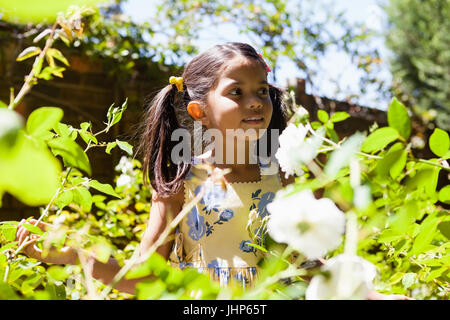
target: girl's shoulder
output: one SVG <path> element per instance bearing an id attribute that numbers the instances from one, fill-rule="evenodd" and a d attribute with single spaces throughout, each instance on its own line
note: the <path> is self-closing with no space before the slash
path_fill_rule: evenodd
<path id="1" fill-rule="evenodd" d="M 158 194 L 155 190 L 153 190 L 152 195 L 152 208 L 153 206 L 157 206 L 159 207 L 165 211 L 169 210 L 176 213 L 177 214 L 181 211 L 184 203 L 184 184 L 181 184 L 181 186 L 178 191 L 177 191 L 173 194 L 167 197 L 163 197 Z"/>

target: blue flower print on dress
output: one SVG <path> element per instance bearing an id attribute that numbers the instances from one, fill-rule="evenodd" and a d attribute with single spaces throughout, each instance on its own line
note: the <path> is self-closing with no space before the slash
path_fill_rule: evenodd
<path id="1" fill-rule="evenodd" d="M 233 218 L 234 214 L 233 210 L 229 209 L 225 209 L 220 213 L 219 218 L 219 220 L 215 221 L 214 224 L 223 224 L 223 222 L 226 222 Z"/>
<path id="2" fill-rule="evenodd" d="M 250 279 L 243 273 L 245 272 L 240 272 L 235 275 L 235 279 L 239 282 L 240 282 L 244 285 L 249 283 L 250 281 Z M 247 269 L 249 274 L 250 274 L 254 277 L 256 274 L 256 267 L 248 267 Z"/>
<path id="3" fill-rule="evenodd" d="M 250 207 L 249 209 L 250 211 L 256 208 L 259 216 L 261 219 L 265 217 L 268 213 L 268 212 L 266 208 L 267 205 L 274 200 L 275 194 L 274 192 L 269 192 L 263 193 L 260 198 L 259 196 L 262 190 L 258 189 L 254 192 L 252 192 L 252 201 L 259 200 L 257 207 L 254 202 Z"/>
<path id="4" fill-rule="evenodd" d="M 219 203 L 226 197 L 226 191 L 222 189 L 221 185 L 219 184 L 214 184 L 207 190 L 203 197 L 200 201 L 200 203 L 204 205 L 204 208 L 201 210 L 206 212 L 205 213 L 209 215 L 210 214 L 212 210 L 218 212 L 220 207 Z M 202 186 L 198 186 L 194 192 L 196 195 Z"/>
<path id="5" fill-rule="evenodd" d="M 262 195 L 260 200 L 258 204 L 258 215 L 262 218 L 264 218 L 268 213 L 266 206 L 274 200 L 275 194 L 274 192 L 267 192 Z"/>
<path id="6" fill-rule="evenodd" d="M 187 225 L 191 227 L 190 228 L 188 232 L 188 234 L 193 240 L 197 241 L 204 235 L 206 230 L 205 221 L 204 217 L 199 215 L 196 207 L 194 206 L 191 211 L 187 214 L 188 219 L 187 220 Z"/>
<path id="7" fill-rule="evenodd" d="M 210 268 L 214 268 L 214 272 L 216 276 L 217 276 L 226 284 L 228 284 L 230 280 L 230 267 L 223 266 L 215 259 L 208 264 L 209 269 Z"/>
<path id="8" fill-rule="evenodd" d="M 191 262 L 180 262 L 179 264 L 179 268 L 182 269 L 184 269 L 188 267 L 193 267 L 193 263 Z"/>
<path id="9" fill-rule="evenodd" d="M 206 223 L 206 236 L 207 236 L 211 235 L 214 230 L 214 226 L 210 224 L 207 221 Z"/>
<path id="10" fill-rule="evenodd" d="M 251 243 L 251 241 L 247 240 L 243 240 L 240 244 L 240 250 L 242 250 L 244 252 L 249 253 L 253 252 L 256 256 L 256 248 L 250 245 Z"/>

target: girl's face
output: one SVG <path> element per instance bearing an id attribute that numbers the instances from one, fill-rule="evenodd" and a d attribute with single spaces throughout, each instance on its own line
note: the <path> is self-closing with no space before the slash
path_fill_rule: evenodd
<path id="1" fill-rule="evenodd" d="M 268 127 L 271 120 L 273 108 L 269 93 L 269 87 L 266 76 L 266 72 L 259 62 L 252 59 L 248 59 L 241 56 L 237 56 L 231 60 L 220 74 L 215 87 L 210 90 L 207 96 L 205 113 L 208 120 L 207 129 L 214 128 L 220 130 L 224 137 L 226 137 L 226 129 L 240 130 L 255 129 L 249 130 L 245 136 L 245 140 L 254 140 L 259 139 Z M 245 119 L 250 118 L 260 118 L 261 120 L 253 121 Z M 256 136 L 248 133 L 252 132 L 256 132 Z"/>

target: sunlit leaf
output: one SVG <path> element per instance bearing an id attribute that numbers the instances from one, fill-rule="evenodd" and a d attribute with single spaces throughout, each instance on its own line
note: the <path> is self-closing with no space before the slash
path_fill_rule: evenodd
<path id="1" fill-rule="evenodd" d="M 40 107 L 31 113 L 27 120 L 26 127 L 27 133 L 33 136 L 38 137 L 47 131 L 54 128 L 58 122 L 62 119 L 63 115 L 63 111 L 61 108 L 53 107 Z"/>
<path id="2" fill-rule="evenodd" d="M 3 163 L 0 167 L 0 189 L 8 192 L 18 199 L 26 204 L 31 206 L 47 204 L 53 196 L 59 186 L 59 178 L 61 171 L 61 167 L 58 160 L 52 155 L 50 151 L 35 144 L 21 131 L 18 136 L 17 142 L 12 149 L 6 150 L 0 147 L 0 163 Z"/>
<path id="3" fill-rule="evenodd" d="M 16 59 L 16 61 L 22 61 L 34 56 L 35 56 L 41 53 L 41 48 L 33 46 L 25 49 L 20 53 Z"/>
<path id="4" fill-rule="evenodd" d="M 377 129 L 371 133 L 363 143 L 361 148 L 363 152 L 369 153 L 381 150 L 385 147 L 390 143 L 398 139 L 399 135 L 398 131 L 396 129 L 389 127 L 385 127 Z"/>
<path id="5" fill-rule="evenodd" d="M 121 149 L 128 153 L 128 155 L 132 156 L 133 154 L 133 147 L 128 143 L 124 141 L 120 141 L 116 139 L 116 142 L 120 149 Z"/>
<path id="6" fill-rule="evenodd" d="M 87 156 L 80 146 L 69 138 L 62 137 L 58 137 L 49 141 L 48 144 L 51 148 L 53 154 L 61 156 L 67 166 L 75 167 L 80 169 L 84 171 L 89 175 L 91 175 L 91 167 Z"/>
<path id="7" fill-rule="evenodd" d="M 401 136 L 405 139 L 408 139 L 411 133 L 411 121 L 407 110 L 405 106 L 399 101 L 394 97 L 391 102 L 390 106 L 389 106 L 387 115 L 388 121 L 389 126 L 396 129 Z"/>
<path id="8" fill-rule="evenodd" d="M 431 151 L 435 154 L 440 157 L 442 157 L 449 151 L 450 145 L 450 139 L 448 133 L 443 130 L 439 128 L 435 128 L 429 139 L 429 144 Z"/>
<path id="9" fill-rule="evenodd" d="M 111 185 L 107 184 L 103 184 L 99 182 L 96 180 L 93 180 L 89 181 L 89 186 L 97 190 L 102 192 L 113 196 L 119 198 L 121 198 L 114 190 Z"/>

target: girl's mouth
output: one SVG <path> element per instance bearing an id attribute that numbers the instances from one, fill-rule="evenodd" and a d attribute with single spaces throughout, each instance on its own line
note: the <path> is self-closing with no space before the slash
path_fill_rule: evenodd
<path id="1" fill-rule="evenodd" d="M 262 117 L 250 117 L 245 119 L 242 121 L 248 124 L 259 124 L 263 123 L 264 118 Z"/>

